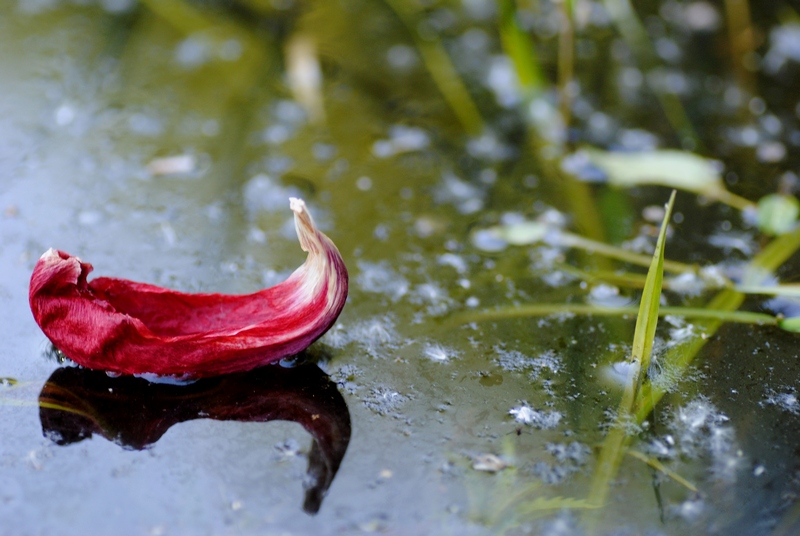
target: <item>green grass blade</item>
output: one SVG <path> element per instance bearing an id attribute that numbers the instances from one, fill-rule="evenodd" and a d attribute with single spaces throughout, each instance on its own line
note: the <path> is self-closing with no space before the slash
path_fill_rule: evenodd
<path id="1" fill-rule="evenodd" d="M 571 314 L 593 316 L 620 317 L 632 316 L 638 314 L 638 308 L 632 306 L 618 307 L 606 307 L 590 304 L 552 303 L 538 303 L 532 304 L 466 313 L 453 317 L 453 324 L 466 324 L 472 322 L 482 322 L 496 320 L 565 314 Z M 659 307 L 658 314 L 661 318 L 669 315 L 700 320 L 712 320 L 720 323 L 724 322 L 759 325 L 773 325 L 777 326 L 786 321 L 767 313 L 763 313 L 722 309 L 673 306 Z"/>
<path id="2" fill-rule="evenodd" d="M 639 381 L 636 389 L 637 393 L 640 386 L 642 378 L 647 372 L 650 362 L 651 352 L 657 324 L 664 269 L 664 258 L 666 235 L 669 220 L 673 209 L 676 193 L 674 189 L 669 200 L 661 227 L 651 265 L 648 271 L 638 313 L 633 342 L 632 359 L 640 364 Z"/>
<path id="3" fill-rule="evenodd" d="M 605 503 L 611 482 L 617 473 L 619 465 L 626 449 L 627 425 L 632 421 L 632 413 L 650 362 L 650 357 L 657 324 L 663 276 L 663 270 L 666 230 L 673 208 L 676 192 L 673 191 L 668 202 L 654 255 L 647 276 L 638 314 L 634 335 L 631 359 L 635 365 L 632 369 L 620 404 L 615 424 L 606 437 L 599 455 L 588 498 L 589 503 L 599 507 Z"/>

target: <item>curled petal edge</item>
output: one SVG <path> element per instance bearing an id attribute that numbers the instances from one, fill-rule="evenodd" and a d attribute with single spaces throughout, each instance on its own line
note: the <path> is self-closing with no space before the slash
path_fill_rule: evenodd
<path id="1" fill-rule="evenodd" d="M 317 228 L 302 199 L 289 198 L 300 246 L 308 254 L 306 261 L 281 284 L 247 295 L 229 295 L 209 293 L 184 293 L 144 283 L 115 278 L 101 277 L 87 281 L 92 265 L 62 251 L 51 249 L 44 253 L 35 266 L 30 282 L 29 299 L 34 319 L 51 342 L 68 357 L 82 366 L 124 375 L 143 374 L 197 378 L 250 370 L 301 352 L 326 332 L 334 323 L 344 307 L 348 290 L 348 273 L 340 253 L 332 241 Z"/>

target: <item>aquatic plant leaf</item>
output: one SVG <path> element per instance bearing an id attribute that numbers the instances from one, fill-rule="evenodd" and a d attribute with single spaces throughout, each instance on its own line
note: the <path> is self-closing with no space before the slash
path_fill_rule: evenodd
<path id="1" fill-rule="evenodd" d="M 479 249 L 492 252 L 501 251 L 509 245 L 519 246 L 532 245 L 542 242 L 552 246 L 572 248 L 605 257 L 645 267 L 650 267 L 652 257 L 565 231 L 554 225 L 528 220 L 523 221 L 476 230 L 472 235 L 472 243 Z M 664 259 L 663 264 L 665 270 L 676 273 L 693 273 L 697 272 L 697 267 L 679 262 Z"/>
<path id="2" fill-rule="evenodd" d="M 796 226 L 798 215 L 800 215 L 800 203 L 795 197 L 786 195 L 776 194 L 771 194 L 760 199 L 757 206 L 757 224 L 759 229 L 764 233 L 770 235 L 779 235 L 784 234 L 790 231 Z"/>
<path id="3" fill-rule="evenodd" d="M 658 317 L 663 278 L 666 232 L 677 192 L 673 191 L 667 206 L 650 268 L 647 274 L 634 333 L 632 353 L 632 359 L 640 365 L 641 374 L 645 374 L 649 366 Z M 640 374 L 639 385 L 642 379 Z"/>
<path id="4" fill-rule="evenodd" d="M 345 303 L 348 289 L 348 274 L 340 253 L 331 240 L 318 230 L 302 199 L 291 198 L 290 203 L 300 244 L 308 254 L 306 261 L 283 283 L 249 295 L 189 294 L 128 280 L 102 277 L 87 281 L 92 266 L 69 254 L 51 248 L 37 262 L 30 282 L 29 301 L 34 318 L 53 344 L 72 360 L 85 367 L 123 374 L 145 374 L 199 377 L 249 370 L 301 352 L 333 326 Z"/>
<path id="5" fill-rule="evenodd" d="M 595 149 L 585 149 L 590 161 L 605 172 L 610 184 L 620 187 L 631 187 L 646 184 L 662 185 L 716 198 L 718 192 L 725 189 L 723 185 L 719 170 L 712 161 L 689 152 L 676 150 L 660 150 L 637 152 L 608 152 Z"/>
<path id="6" fill-rule="evenodd" d="M 787 331 L 795 333 L 800 333 L 800 317 L 793 317 L 780 320 L 778 323 L 779 327 Z"/>
<path id="7" fill-rule="evenodd" d="M 632 364 L 618 411 L 615 425 L 607 435 L 599 454 L 588 498 L 590 503 L 599 506 L 605 504 L 611 482 L 617 473 L 622 458 L 627 448 L 627 440 L 626 425 L 632 421 L 637 400 L 641 397 L 642 386 L 648 370 L 658 318 L 663 270 L 666 231 L 674 204 L 676 193 L 674 189 L 666 208 L 651 266 L 648 271 L 635 327 L 631 359 Z"/>
<path id="8" fill-rule="evenodd" d="M 537 243 L 544 239 L 550 229 L 549 225 L 533 221 L 522 221 L 522 222 L 506 225 L 494 228 L 496 233 L 509 244 L 514 245 L 529 245 Z"/>

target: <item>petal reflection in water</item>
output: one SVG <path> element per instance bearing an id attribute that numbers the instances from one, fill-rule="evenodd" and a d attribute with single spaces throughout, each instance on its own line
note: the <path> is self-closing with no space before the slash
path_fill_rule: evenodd
<path id="1" fill-rule="evenodd" d="M 153 444 L 174 424 L 200 418 L 249 422 L 292 421 L 301 424 L 313 437 L 309 457 L 308 475 L 311 484 L 307 487 L 303 509 L 312 515 L 317 512 L 347 450 L 351 432 L 350 416 L 346 403 L 333 382 L 315 365 L 309 364 L 289 369 L 272 364 L 250 372 L 204 379 L 185 385 L 152 383 L 144 379 L 127 376 L 112 378 L 103 372 L 75 367 L 58 368 L 46 382 L 39 396 L 40 417 L 44 434 L 60 445 L 78 442 L 96 433 L 126 448 L 141 449 Z"/>

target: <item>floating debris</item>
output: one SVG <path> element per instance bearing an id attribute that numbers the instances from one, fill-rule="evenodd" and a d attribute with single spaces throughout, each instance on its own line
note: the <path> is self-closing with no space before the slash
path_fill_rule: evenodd
<path id="1" fill-rule="evenodd" d="M 424 356 L 432 361 L 439 362 L 447 362 L 452 358 L 457 356 L 458 352 L 452 349 L 436 343 L 425 344 L 422 352 Z"/>
<path id="2" fill-rule="evenodd" d="M 562 359 L 552 350 L 548 350 L 544 352 L 537 357 L 530 357 L 516 350 L 506 350 L 500 347 L 493 348 L 498 355 L 497 363 L 505 370 L 513 372 L 518 372 L 526 370 L 531 370 L 537 375 L 544 371 L 548 371 L 552 373 L 557 373 L 561 371 L 563 367 Z"/>
<path id="3" fill-rule="evenodd" d="M 557 427 L 563 416 L 563 414 L 557 411 L 539 411 L 534 409 L 525 402 L 521 405 L 513 408 L 509 410 L 509 414 L 514 416 L 516 422 L 521 424 L 530 425 L 539 429 L 553 429 Z"/>
<path id="4" fill-rule="evenodd" d="M 334 371 L 330 376 L 331 380 L 336 383 L 339 389 L 343 390 L 350 394 L 354 394 L 361 388 L 355 380 L 363 375 L 363 370 L 353 364 L 346 364 Z"/>
<path id="5" fill-rule="evenodd" d="M 800 414 L 800 403 L 795 392 L 771 392 L 762 403 L 762 405 L 768 405 L 777 407 L 782 410 L 795 415 Z"/>
<path id="6" fill-rule="evenodd" d="M 735 431 L 729 424 L 729 418 L 703 397 L 698 397 L 676 410 L 668 425 L 670 432 L 650 442 L 648 450 L 651 455 L 662 458 L 676 458 L 680 456 L 691 458 L 708 457 L 711 462 L 711 471 L 713 478 L 725 482 L 735 481 L 740 468 L 744 465 L 743 455 L 736 442 Z"/>
<path id="7" fill-rule="evenodd" d="M 400 408 L 410 398 L 386 386 L 377 386 L 372 388 L 367 396 L 362 399 L 366 407 L 378 414 L 382 416 L 390 415 L 396 418 L 401 416 L 396 410 Z"/>
<path id="8" fill-rule="evenodd" d="M 288 84 L 296 101 L 302 105 L 306 112 L 310 122 L 316 124 L 323 123 L 325 119 L 322 92 L 322 81 L 323 77 L 316 45 L 313 37 L 306 33 L 296 32 L 287 39 L 285 47 L 285 54 Z"/>
<path id="9" fill-rule="evenodd" d="M 472 467 L 474 470 L 495 473 L 501 471 L 511 466 L 511 465 L 496 455 L 488 453 L 473 456 L 473 463 Z"/>
<path id="10" fill-rule="evenodd" d="M 197 163 L 197 158 L 193 155 L 177 155 L 168 157 L 157 158 L 148 163 L 147 168 L 148 172 L 154 176 L 174 175 L 191 173 L 196 169 Z M 284 202 L 287 197 L 283 197 Z"/>

